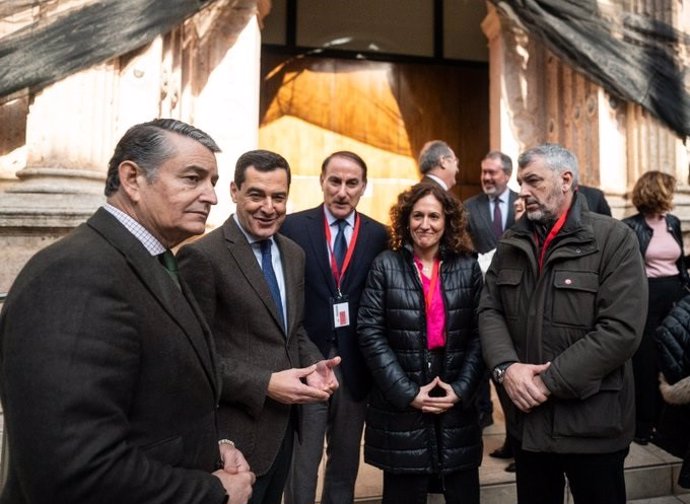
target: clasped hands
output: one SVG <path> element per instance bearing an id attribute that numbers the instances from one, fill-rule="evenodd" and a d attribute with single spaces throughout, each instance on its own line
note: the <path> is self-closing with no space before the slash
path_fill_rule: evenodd
<path id="1" fill-rule="evenodd" d="M 517 408 L 526 413 L 543 403 L 548 399 L 550 392 L 544 383 L 540 375 L 548 369 L 551 363 L 549 362 L 540 365 L 530 364 L 526 364 L 517 362 L 510 365 L 506 370 L 503 383 L 502 385 L 511 400 Z"/>
<path id="2" fill-rule="evenodd" d="M 412 406 L 426 413 L 441 414 L 453 407 L 460 399 L 451 386 L 443 381 L 437 376 L 429 383 L 421 387 L 417 395 L 411 403 Z"/>
<path id="3" fill-rule="evenodd" d="M 216 471 L 212 474 L 219 478 L 229 497 L 228 504 L 246 504 L 251 496 L 252 492 L 252 486 L 256 480 L 255 476 L 241 451 L 230 444 L 219 444 L 220 458 L 223 463 L 223 468 Z"/>
<path id="4" fill-rule="evenodd" d="M 339 385 L 333 369 L 340 364 L 341 358 L 337 356 L 330 359 L 325 359 L 305 368 L 294 368 L 272 373 L 268 386 L 268 396 L 277 401 L 286 404 L 300 404 L 326 401 L 337 389 Z"/>

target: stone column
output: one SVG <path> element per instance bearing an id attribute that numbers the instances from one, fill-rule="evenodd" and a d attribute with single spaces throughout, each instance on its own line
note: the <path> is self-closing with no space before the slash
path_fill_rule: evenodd
<path id="1" fill-rule="evenodd" d="M 545 139 L 544 103 L 542 93 L 542 82 L 533 68 L 543 68 L 543 51 L 516 22 L 499 14 L 492 4 L 487 3 L 488 14 L 482 23 L 482 29 L 488 38 L 490 66 L 490 149 L 498 149 L 510 156 L 516 164 L 519 153 Z M 510 185 L 513 189 L 517 189 L 515 178 L 517 170 L 514 170 Z"/>
<path id="2" fill-rule="evenodd" d="M 190 66 L 190 85 L 185 89 L 185 93 L 195 93 L 193 109 L 187 110 L 188 118 L 214 138 L 223 151 L 217 155 L 220 176 L 216 188 L 219 203 L 212 209 L 208 222 L 208 227 L 215 227 L 223 223 L 235 209 L 230 197 L 230 186 L 234 173 L 235 162 L 243 152 L 258 148 L 260 71 L 261 37 L 258 23 L 256 2 L 235 2 L 231 10 L 221 1 L 216 9 L 196 18 L 194 24 L 185 24 L 185 31 L 194 30 L 198 40 L 189 46 L 195 50 L 197 57 Z"/>

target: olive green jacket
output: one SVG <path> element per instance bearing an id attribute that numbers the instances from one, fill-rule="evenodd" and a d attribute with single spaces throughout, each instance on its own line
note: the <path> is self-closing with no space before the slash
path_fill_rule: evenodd
<path id="1" fill-rule="evenodd" d="M 487 275 L 479 309 L 479 327 L 485 361 L 490 370 L 502 363 L 514 361 L 533 364 L 552 363 L 542 377 L 551 394 L 546 402 L 525 415 L 513 406 L 507 412 L 509 432 L 522 442 L 523 450 L 562 453 L 607 453 L 627 448 L 634 434 L 634 396 L 631 357 L 639 345 L 647 311 L 647 283 L 636 237 L 628 227 L 615 219 L 589 212 L 576 195 L 565 224 L 547 250 L 541 274 L 538 267 L 537 247 L 531 222 L 523 218 L 501 238 Z M 499 393 L 506 394 L 499 385 Z"/>

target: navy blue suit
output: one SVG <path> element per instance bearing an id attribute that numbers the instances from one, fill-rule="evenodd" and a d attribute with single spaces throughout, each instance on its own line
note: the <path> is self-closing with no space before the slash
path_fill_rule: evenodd
<path id="1" fill-rule="evenodd" d="M 326 504 L 351 504 L 354 499 L 354 489 L 359 463 L 359 451 L 366 409 L 366 398 L 371 387 L 371 376 L 359 348 L 356 327 L 359 304 L 372 261 L 387 245 L 387 232 L 383 225 L 359 213 L 360 228 L 351 259 L 345 271 L 340 288 L 343 295 L 348 297 L 350 325 L 333 330 L 333 312 L 331 299 L 336 298 L 337 288 L 332 271 L 326 234 L 324 209 L 322 205 L 312 209 L 289 215 L 280 232 L 299 244 L 306 254 L 305 282 L 305 303 L 304 326 L 308 335 L 325 357 L 340 355 L 343 361 L 335 371 L 341 386 L 327 402 L 303 405 L 302 439 L 295 446 L 293 462 L 284 495 L 285 504 L 314 504 L 318 471 L 323 452 L 324 439 L 328 440 L 326 468 L 321 503 Z"/>
<path id="2" fill-rule="evenodd" d="M 323 204 L 318 207 L 288 215 L 280 233 L 290 238 L 301 246 L 307 257 L 305 271 L 305 308 L 304 326 L 310 338 L 327 358 L 332 342 L 335 342 L 342 360 L 341 367 L 345 381 L 345 385 L 356 399 L 363 399 L 367 394 L 371 385 L 371 378 L 358 346 L 355 326 L 360 297 L 365 284 L 371 262 L 387 245 L 387 232 L 382 224 L 360 213 L 361 224 L 357 244 L 341 285 L 341 292 L 349 297 L 350 326 L 332 330 L 332 311 L 329 299 L 336 296 L 336 286 L 331 269 L 324 227 L 324 215 Z"/>
<path id="3" fill-rule="evenodd" d="M 468 219 L 469 231 L 473 241 L 476 250 L 480 253 L 486 253 L 496 248 L 498 240 L 496 238 L 492 229 L 492 222 L 493 218 L 490 211 L 490 206 L 489 197 L 483 192 L 467 199 L 464 203 L 465 207 L 468 213 Z M 515 222 L 515 216 L 514 203 L 517 198 L 518 194 L 510 189 L 508 205 L 508 213 L 504 230 L 509 229 Z"/>

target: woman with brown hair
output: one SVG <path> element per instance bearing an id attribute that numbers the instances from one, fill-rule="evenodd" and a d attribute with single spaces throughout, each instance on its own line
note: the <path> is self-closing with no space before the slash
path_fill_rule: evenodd
<path id="1" fill-rule="evenodd" d="M 468 235 L 465 210 L 460 202 L 436 185 L 421 183 L 401 194 L 391 212 L 391 250 L 382 252 L 373 263 L 361 301 L 358 319 L 358 333 L 361 350 L 373 375 L 374 385 L 370 395 L 366 420 L 365 461 L 384 471 L 383 504 L 425 503 L 430 483 L 440 483 L 447 503 L 477 504 L 479 499 L 478 467 L 482 457 L 481 431 L 473 398 L 484 372 L 477 326 L 477 307 L 482 286 L 482 275 Z"/>
<path id="2" fill-rule="evenodd" d="M 689 279 L 685 264 L 680 219 L 669 213 L 673 207 L 673 197 L 676 185 L 675 176 L 658 171 L 648 171 L 640 177 L 633 188 L 632 201 L 639 213 L 623 220 L 637 235 L 649 285 L 649 301 L 647 319 L 641 343 L 633 358 L 633 369 L 635 380 L 636 418 L 635 443 L 646 444 L 651 438 L 663 404 L 658 385 L 659 368 L 654 337 L 655 330 L 674 305 L 684 294 Z"/>

